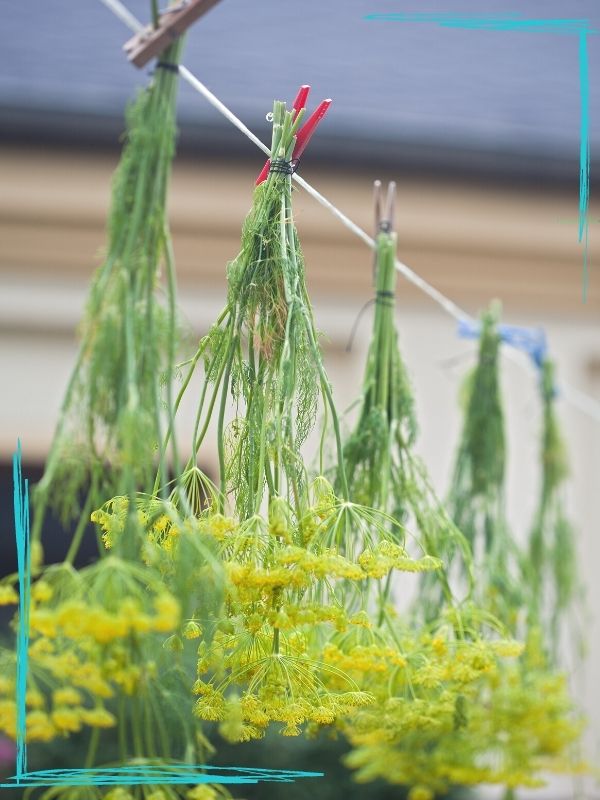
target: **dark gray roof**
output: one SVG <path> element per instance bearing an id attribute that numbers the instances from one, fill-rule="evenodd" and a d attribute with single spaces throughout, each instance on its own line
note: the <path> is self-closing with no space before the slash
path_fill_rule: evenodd
<path id="1" fill-rule="evenodd" d="M 325 156 L 445 166 L 471 166 L 565 175 L 577 183 L 580 112 L 578 45 L 577 36 L 543 33 L 454 30 L 431 24 L 365 21 L 366 13 L 414 10 L 499 15 L 513 10 L 523 16 L 587 18 L 600 30 L 600 4 L 595 0 L 520 0 L 511 7 L 503 0 L 461 0 L 406 4 L 395 0 L 222 0 L 191 31 L 184 59 L 187 66 L 264 139 L 269 135 L 265 115 L 275 98 L 292 99 L 300 83 L 312 84 L 311 109 L 318 99 L 333 97 L 334 103 L 310 149 L 316 157 Z M 113 141 L 122 124 L 122 111 L 135 86 L 146 82 L 148 70 L 138 71 L 129 65 L 120 48 L 130 34 L 98 0 L 24 0 L 5 10 L 0 28 L 0 108 L 5 136 L 61 136 L 73 141 Z M 180 123 L 183 145 L 251 152 L 252 146 L 185 84 L 180 94 Z M 600 142 L 600 36 L 589 36 L 592 158 Z M 149 0 L 127 0 L 128 7 L 142 20 L 148 20 Z"/>

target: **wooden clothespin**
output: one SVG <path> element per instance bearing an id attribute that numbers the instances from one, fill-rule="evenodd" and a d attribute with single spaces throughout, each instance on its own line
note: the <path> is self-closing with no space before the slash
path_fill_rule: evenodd
<path id="1" fill-rule="evenodd" d="M 394 230 L 395 203 L 396 191 L 396 182 L 389 182 L 385 201 L 385 205 L 382 209 L 382 199 L 383 193 L 381 181 L 377 180 L 374 183 L 374 200 L 375 222 L 375 235 L 381 232 L 389 233 Z"/>
<path id="2" fill-rule="evenodd" d="M 126 42 L 123 48 L 130 62 L 139 68 L 145 66 L 151 59 L 160 55 L 177 37 L 181 35 L 198 19 L 206 13 L 220 1 L 218 0 L 182 0 L 182 2 L 163 11 L 159 16 L 159 23 L 157 27 L 149 26 Z"/>

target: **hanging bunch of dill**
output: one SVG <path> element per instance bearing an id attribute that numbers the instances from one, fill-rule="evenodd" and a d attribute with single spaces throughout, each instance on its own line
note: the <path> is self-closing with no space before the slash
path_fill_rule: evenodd
<path id="1" fill-rule="evenodd" d="M 565 511 L 564 485 L 568 475 L 568 468 L 565 444 L 560 430 L 555 408 L 556 392 L 554 384 L 555 365 L 549 359 L 545 359 L 541 368 L 540 392 L 543 411 L 541 450 L 541 489 L 539 501 L 529 539 L 529 551 L 524 562 L 524 570 L 531 594 L 531 624 L 540 624 L 548 633 L 550 651 L 556 661 L 560 642 L 561 622 L 571 608 L 577 593 L 577 569 L 573 528 Z"/>
<path id="2" fill-rule="evenodd" d="M 498 366 L 500 338 L 496 329 L 500 308 L 495 303 L 482 317 L 477 366 L 467 380 L 465 395 L 465 414 L 462 434 L 456 459 L 448 503 L 452 518 L 468 540 L 473 552 L 479 577 L 478 600 L 514 631 L 516 621 L 515 614 L 525 606 L 519 574 L 520 556 L 508 527 L 505 512 L 504 487 L 506 460 L 504 424 Z"/>
<path id="3" fill-rule="evenodd" d="M 243 226 L 241 251 L 228 267 L 228 305 L 202 345 L 207 383 L 200 403 L 193 445 L 192 464 L 204 439 L 207 426 L 199 427 L 211 414 L 218 396 L 218 446 L 221 496 L 231 495 L 237 512 L 242 518 L 260 511 L 267 490 L 271 496 L 286 497 L 298 513 L 307 492 L 307 481 L 299 450 L 314 422 L 319 392 L 331 406 L 331 394 L 317 346 L 317 337 L 305 284 L 303 259 L 292 217 L 290 165 L 297 130 L 303 115 L 286 111 L 284 102 L 274 104 L 271 172 L 267 180 L 256 187 L 253 207 Z M 225 416 L 229 396 L 241 413 L 225 428 Z"/>
<path id="4" fill-rule="evenodd" d="M 381 217 L 381 184 L 377 180 L 375 188 L 376 226 L 375 275 L 375 312 L 357 420 L 353 430 L 344 443 L 344 463 L 350 490 L 357 500 L 385 512 L 406 525 L 426 552 L 445 560 L 457 549 L 461 550 L 466 571 L 470 572 L 470 551 L 463 537 L 431 487 L 425 466 L 413 452 L 417 429 L 413 396 L 399 347 L 395 318 L 396 259 L 397 238 L 392 229 L 395 191 L 395 184 L 389 184 L 385 214 Z M 445 569 L 423 575 L 424 582 L 431 585 L 431 591 L 422 593 L 418 606 L 420 619 L 430 620 L 438 614 L 439 602 L 429 603 L 429 596 L 438 588 L 447 603 L 453 600 Z"/>
<path id="5" fill-rule="evenodd" d="M 89 513 L 109 497 L 151 488 L 156 466 L 156 449 L 163 436 L 162 383 L 170 390 L 177 340 L 174 266 L 166 214 L 167 191 L 176 137 L 175 117 L 178 77 L 175 70 L 157 69 L 150 86 L 141 92 L 128 111 L 124 150 L 113 183 L 106 256 L 93 281 L 81 327 L 81 343 L 76 363 L 69 382 L 43 477 L 35 492 L 33 539 L 38 541 L 47 508 L 57 512 L 64 524 L 79 519 L 76 540 L 89 520 Z M 177 65 L 183 42 L 179 38 L 164 54 L 164 61 Z M 160 267 L 166 267 L 165 289 L 160 284 Z M 159 298 L 165 292 L 166 304 Z"/>
<path id="6" fill-rule="evenodd" d="M 27 741 L 45 743 L 89 731 L 86 767 L 94 766 L 114 753 L 121 766 L 136 763 L 172 764 L 175 758 L 201 764 L 210 748 L 192 711 L 188 677 L 196 662 L 196 641 L 202 632 L 198 619 L 216 614 L 222 600 L 222 568 L 193 525 L 182 522 L 180 511 L 194 502 L 193 485 L 167 495 L 167 469 L 177 462 L 176 444 L 170 428 L 171 455 L 163 445 L 167 424 L 172 422 L 171 386 L 178 343 L 175 272 L 166 208 L 167 194 L 176 137 L 177 67 L 184 41 L 180 38 L 165 50 L 151 83 L 128 109 L 124 148 L 113 182 L 106 257 L 93 279 L 81 328 L 81 345 L 64 400 L 45 472 L 35 494 L 33 539 L 38 542 L 47 511 L 58 512 L 64 525 L 78 521 L 65 561 L 56 565 L 36 564 L 30 614 L 30 668 L 27 680 Z M 100 559 L 79 571 L 73 565 L 90 515 L 99 527 Z M 0 730 L 15 737 L 14 682 L 8 679 L 0 685 Z M 228 796 L 227 792 L 204 785 L 202 794 L 183 785 L 178 788 L 155 786 L 155 798 Z M 89 787 L 48 790 L 43 797 L 100 798 L 99 790 Z M 14 603 L 16 576 L 9 576 L 0 589 L 0 604 Z M 149 499 L 157 471 L 162 495 L 140 506 L 137 494 Z M 124 799 L 132 796 L 121 786 L 101 796 Z M 7 649 L 0 656 L 13 669 L 15 654 Z M 155 534 L 138 543 L 149 525 Z"/>

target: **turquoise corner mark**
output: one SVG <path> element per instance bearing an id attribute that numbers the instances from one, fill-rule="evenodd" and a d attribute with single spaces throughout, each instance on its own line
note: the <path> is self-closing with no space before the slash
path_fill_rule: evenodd
<path id="1" fill-rule="evenodd" d="M 290 783 L 300 778 L 323 777 L 323 773 L 287 770 L 273 770 L 249 767 L 217 767 L 208 765 L 156 764 L 144 761 L 117 768 L 77 769 L 63 769 L 28 771 L 26 736 L 26 687 L 28 664 L 29 627 L 28 623 L 31 591 L 30 523 L 29 516 L 29 487 L 27 479 L 23 479 L 21 444 L 19 440 L 13 459 L 15 536 L 17 551 L 19 587 L 19 621 L 17 639 L 17 672 L 16 695 L 17 715 L 16 736 L 17 750 L 15 776 L 0 784 L 0 788 L 34 787 L 85 786 L 194 785 L 206 783 L 226 785 L 256 784 L 260 782 Z"/>
<path id="2" fill-rule="evenodd" d="M 589 131 L 589 83 L 588 36 L 598 33 L 586 19 L 546 19 L 542 18 L 530 19 L 522 18 L 516 15 L 505 15 L 497 17 L 459 15 L 448 13 L 371 13 L 363 18 L 372 21 L 407 22 L 420 23 L 433 23 L 442 27 L 494 31 L 520 31 L 536 33 L 549 33 L 575 35 L 579 38 L 580 125 L 579 190 L 578 240 L 583 246 L 583 301 L 587 296 L 589 266 L 588 259 L 589 222 L 588 218 L 589 200 L 590 154 Z"/>

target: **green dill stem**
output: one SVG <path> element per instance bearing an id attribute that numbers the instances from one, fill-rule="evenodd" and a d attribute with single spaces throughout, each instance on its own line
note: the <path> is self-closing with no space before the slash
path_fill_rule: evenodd
<path id="1" fill-rule="evenodd" d="M 100 736 L 100 728 L 94 728 L 91 733 L 84 767 L 89 770 L 94 765 L 96 757 Z"/>
<path id="2" fill-rule="evenodd" d="M 197 453 L 203 441 L 209 426 L 213 411 L 219 391 L 221 379 L 228 363 L 230 368 L 230 364 L 226 356 L 221 363 L 207 411 L 206 417 L 201 431 L 196 435 L 198 425 L 194 431 L 193 441 L 192 450 L 193 448 L 192 461 L 196 458 Z M 208 386 L 208 382 L 206 380 L 201 397 L 201 404 L 204 401 L 206 390 Z M 199 426 L 200 414 L 197 414 L 197 421 Z"/>
<path id="3" fill-rule="evenodd" d="M 315 356 L 315 361 L 319 374 L 322 391 L 331 412 L 335 438 L 338 462 L 338 468 L 341 482 L 343 499 L 348 500 L 350 495 L 344 463 L 344 455 L 339 420 L 333 399 L 328 379 L 323 366 L 317 344 L 313 333 L 311 321 L 305 309 L 303 309 L 303 317 L 308 337 Z"/>
<path id="4" fill-rule="evenodd" d="M 267 415 L 265 407 L 263 403 L 260 436 L 260 445 L 256 480 L 255 495 L 256 499 L 250 513 L 259 513 L 262 499 L 262 488 L 263 476 L 266 472 L 265 468 L 266 456 L 266 427 Z M 250 483 L 250 490 L 252 493 L 252 487 Z"/>
<path id="5" fill-rule="evenodd" d="M 204 352 L 208 344 L 208 339 L 206 336 L 204 340 L 205 341 L 201 342 L 194 356 L 191 360 L 189 369 L 176 398 L 170 417 L 170 423 L 165 438 L 163 446 L 164 453 L 174 429 L 174 424 L 175 416 L 179 408 L 184 395 L 195 372 L 197 364 Z M 229 312 L 228 306 L 221 312 L 214 325 L 219 325 L 225 318 Z M 206 387 L 208 382 L 204 382 Z"/>
<path id="6" fill-rule="evenodd" d="M 141 730 L 140 710 L 139 703 L 139 697 L 134 696 L 131 700 L 132 720 L 132 730 L 135 756 L 139 757 L 143 757 L 144 751 Z"/>
<path id="7" fill-rule="evenodd" d="M 234 339 L 231 344 L 230 350 L 227 355 L 227 364 L 223 382 L 217 429 L 217 435 L 218 455 L 220 475 L 220 490 L 221 496 L 220 500 L 221 510 L 222 512 L 226 495 L 226 475 L 224 445 L 224 441 L 223 437 L 224 431 L 224 418 L 230 378 L 232 361 L 231 357 L 235 341 Z"/>
<path id="8" fill-rule="evenodd" d="M 159 13 L 158 0 L 151 0 L 151 8 L 152 24 L 154 29 L 157 29 L 159 26 Z"/>
<path id="9" fill-rule="evenodd" d="M 155 726 L 152 725 L 152 708 L 149 701 L 149 697 L 150 693 L 146 687 L 144 694 L 143 712 L 144 722 L 144 730 L 148 755 L 154 759 L 157 755 L 153 732 L 154 728 L 160 728 L 163 720 L 154 720 Z"/>
<path id="10" fill-rule="evenodd" d="M 122 693 L 119 697 L 118 706 L 118 739 L 120 759 L 123 764 L 127 758 L 127 744 L 126 725 L 127 719 L 125 711 L 125 697 Z"/>
<path id="11" fill-rule="evenodd" d="M 79 550 L 86 527 L 90 520 L 90 515 L 95 492 L 93 482 L 87 494 L 87 496 L 78 523 L 63 563 L 72 565 Z"/>
<path id="12" fill-rule="evenodd" d="M 171 239 L 165 226 L 163 230 L 165 258 L 167 267 L 169 315 L 169 345 L 167 379 L 167 403 L 169 418 L 169 431 L 175 431 L 175 423 L 173 403 L 173 390 L 174 368 L 176 353 L 176 298 L 177 294 L 175 266 Z M 173 467 L 175 474 L 179 474 L 179 455 L 176 435 L 173 433 L 172 447 L 173 459 Z"/>

